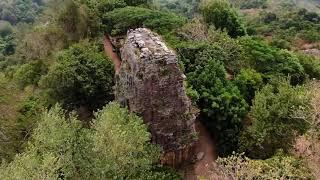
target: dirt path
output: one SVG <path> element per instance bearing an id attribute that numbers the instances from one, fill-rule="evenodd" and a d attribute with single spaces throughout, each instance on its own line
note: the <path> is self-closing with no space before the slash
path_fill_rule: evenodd
<path id="1" fill-rule="evenodd" d="M 119 72 L 121 64 L 121 60 L 117 53 L 115 52 L 112 44 L 108 34 L 105 34 L 104 39 L 104 49 L 106 54 L 113 62 L 115 69 L 116 75 Z"/>
<path id="2" fill-rule="evenodd" d="M 215 174 L 215 167 L 214 162 L 217 158 L 215 147 L 215 144 L 206 128 L 204 126 L 201 122 L 197 121 L 196 126 L 197 132 L 199 132 L 198 139 L 199 137 L 196 149 L 197 156 L 201 157 L 201 160 L 197 161 L 188 171 L 185 175 L 184 179 L 187 180 L 196 180 L 201 177 L 209 180 L 213 180 L 216 179 Z"/>

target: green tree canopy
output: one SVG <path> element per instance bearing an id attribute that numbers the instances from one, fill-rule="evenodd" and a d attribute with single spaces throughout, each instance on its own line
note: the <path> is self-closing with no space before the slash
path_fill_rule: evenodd
<path id="1" fill-rule="evenodd" d="M 244 47 L 249 66 L 254 69 L 258 72 L 270 77 L 275 76 L 283 76 L 285 77 L 290 76 L 293 84 L 302 83 L 307 77 L 304 70 L 303 66 L 301 65 L 297 56 L 291 52 L 287 50 L 273 48 L 264 42 L 260 40 L 256 40 L 251 38 L 245 37 L 240 40 L 240 44 Z"/>
<path id="2" fill-rule="evenodd" d="M 119 104 L 111 103 L 102 110 L 97 113 L 93 128 L 94 128 L 95 132 L 93 136 L 94 147 L 94 151 L 100 161 L 97 164 L 97 173 L 101 176 L 97 179 L 109 179 L 113 177 L 122 177 L 133 178 L 151 170 L 152 164 L 156 162 L 160 155 L 160 150 L 157 146 L 150 144 L 151 135 L 147 130 L 147 126 L 144 124 L 142 119 L 135 115 L 128 112 L 128 110 L 120 108 Z M 109 170 L 105 170 L 107 166 Z"/>
<path id="3" fill-rule="evenodd" d="M 62 7 L 56 15 L 57 26 L 62 28 L 63 30 L 68 36 L 70 40 L 78 42 L 79 40 L 87 37 L 90 35 L 94 35 L 96 30 L 93 26 L 97 26 L 91 20 L 95 20 L 94 16 L 90 16 L 88 9 L 80 4 L 73 0 L 67 0 L 64 2 L 60 3 Z"/>
<path id="4" fill-rule="evenodd" d="M 112 63 L 99 49 L 97 45 L 84 42 L 85 43 L 76 44 L 64 51 L 60 53 L 56 62 L 50 69 L 47 75 L 41 78 L 40 85 L 46 90 L 50 103 L 60 102 L 69 108 L 74 108 L 78 106 L 83 106 L 88 107 L 90 111 L 100 108 L 109 101 L 113 100 L 113 92 L 112 88 L 114 84 L 113 78 L 114 76 L 114 71 Z"/>
<path id="5" fill-rule="evenodd" d="M 248 156 L 256 158 L 267 158 L 272 156 L 280 148 L 286 151 L 290 149 L 296 136 L 305 132 L 310 125 L 311 115 L 310 94 L 305 87 L 299 86 L 294 87 L 290 85 L 289 81 L 280 80 L 279 82 L 267 85 L 260 91 L 256 95 L 250 115 L 252 125 L 248 126 L 242 134 L 240 145 L 241 149 L 239 150 L 246 152 Z"/>
<path id="6" fill-rule="evenodd" d="M 250 159 L 246 157 L 242 154 L 234 154 L 226 158 L 218 158 L 217 162 L 218 164 L 218 168 L 224 178 L 228 178 L 232 177 L 242 179 L 264 179 L 268 180 L 275 179 L 312 179 L 314 178 L 310 171 L 306 166 L 305 162 L 298 158 L 293 156 L 287 155 L 280 151 L 276 155 L 271 158 L 264 160 L 256 160 Z"/>
<path id="7" fill-rule="evenodd" d="M 310 78 L 320 79 L 320 58 L 316 58 L 316 57 L 303 54 L 298 54 L 299 61 L 300 63 L 303 67 L 306 73 L 309 77 Z"/>
<path id="8" fill-rule="evenodd" d="M 224 52 L 218 45 L 214 45 L 210 48 L 206 48 L 205 50 L 201 51 L 193 46 L 189 50 L 185 49 L 180 52 L 181 59 L 184 64 L 188 82 L 193 88 L 199 96 L 199 99 L 197 104 L 201 111 L 201 117 L 210 132 L 216 136 L 219 147 L 219 154 L 224 155 L 230 153 L 237 148 L 238 136 L 242 127 L 242 120 L 246 113 L 248 106 L 237 87 L 233 85 L 229 80 L 228 82 L 226 75 L 227 73 L 223 65 L 223 63 L 226 57 Z M 201 48 L 204 45 L 200 44 Z"/>
<path id="9" fill-rule="evenodd" d="M 92 129 L 84 128 L 73 113 L 68 114 L 59 106 L 55 106 L 50 110 L 43 113 L 37 128 L 33 132 L 31 139 L 25 152 L 17 155 L 11 163 L 4 163 L 0 168 L 0 179 L 6 180 L 17 179 L 84 179 L 146 179 L 151 180 L 180 179 L 178 175 L 166 170 L 158 170 L 154 164 L 158 159 L 160 152 L 159 147 L 150 143 L 150 135 L 142 119 L 122 108 L 117 103 L 111 103 L 96 114 Z"/>
<path id="10" fill-rule="evenodd" d="M 40 79 L 42 75 L 46 74 L 48 69 L 47 70 L 47 66 L 41 61 L 35 61 L 37 62 L 33 62 L 25 64 L 19 67 L 17 71 L 15 72 L 14 77 L 21 89 L 29 85 L 33 85 L 37 86 Z"/>
<path id="11" fill-rule="evenodd" d="M 198 13 L 199 9 L 200 0 L 156 0 L 158 1 L 154 1 L 156 7 L 158 7 L 161 9 L 165 10 L 169 10 L 176 13 L 180 15 L 187 16 L 185 17 L 191 18 L 195 17 Z"/>
<path id="12" fill-rule="evenodd" d="M 13 28 L 10 23 L 6 21 L 1 21 L 0 19 L 0 36 L 4 37 L 11 34 L 13 32 Z"/>
<path id="13" fill-rule="evenodd" d="M 240 72 L 236 77 L 234 81 L 234 83 L 235 83 L 246 100 L 248 104 L 251 104 L 251 102 L 255 96 L 255 92 L 262 88 L 263 84 L 263 79 L 261 74 L 252 69 L 244 69 L 240 71 Z"/>
<path id="14" fill-rule="evenodd" d="M 103 24 L 105 24 L 107 28 L 107 32 L 111 33 L 111 35 L 121 35 L 126 33 L 128 29 L 133 28 L 143 27 L 147 27 L 158 32 L 163 33 L 169 32 L 174 29 L 180 27 L 185 23 L 185 19 L 172 13 L 155 10 L 140 7 L 136 7 L 126 6 L 128 7 L 116 9 L 106 14 L 103 18 Z"/>
<path id="15" fill-rule="evenodd" d="M 246 34 L 246 30 L 238 14 L 237 13 L 226 0 L 205 0 L 201 6 L 201 11 L 203 15 L 205 22 L 210 25 L 214 25 L 216 29 L 226 30 L 231 37 L 235 37 L 242 36 Z"/>
<path id="16" fill-rule="evenodd" d="M 40 9 L 39 5 L 43 3 L 37 4 L 40 1 L 24 0 L 7 0 L 5 1 L 1 1 L 0 4 L 0 20 L 4 20 L 8 21 L 13 24 L 15 24 L 21 22 L 30 23 L 34 22 L 36 16 Z"/>
<path id="17" fill-rule="evenodd" d="M 1 54 L 5 56 L 6 56 L 14 54 L 15 50 L 16 44 L 14 41 L 14 37 L 11 35 L 7 35 L 9 36 L 1 37 L 0 38 L 0 56 Z"/>

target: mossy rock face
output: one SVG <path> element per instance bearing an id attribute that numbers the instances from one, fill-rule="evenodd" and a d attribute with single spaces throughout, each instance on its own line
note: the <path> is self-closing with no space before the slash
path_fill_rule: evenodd
<path id="1" fill-rule="evenodd" d="M 144 28 L 139 28 L 134 30 L 129 31 L 124 45 L 121 51 L 122 64 L 119 73 L 119 79 L 116 86 L 116 98 L 120 103 L 128 106 L 131 111 L 141 114 L 152 135 L 152 140 L 161 146 L 166 154 L 164 158 L 167 164 L 177 164 L 181 163 L 192 156 L 190 148 L 192 148 L 195 142 L 194 134 L 196 134 L 194 124 L 195 116 L 191 111 L 191 102 L 187 96 L 183 83 L 185 77 L 179 67 L 176 54 L 166 46 L 158 34 Z M 129 66 L 132 68 L 127 68 Z"/>

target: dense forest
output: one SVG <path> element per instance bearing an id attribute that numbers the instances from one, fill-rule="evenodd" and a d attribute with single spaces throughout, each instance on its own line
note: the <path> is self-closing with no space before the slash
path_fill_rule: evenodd
<path id="1" fill-rule="evenodd" d="M 185 173 L 188 169 L 174 168 L 161 164 L 159 160 L 163 153 L 162 148 L 153 142 L 151 133 L 140 115 L 130 111 L 115 100 L 114 87 L 116 83 L 113 62 L 104 52 L 103 38 L 106 34 L 112 37 L 125 37 L 128 30 L 142 27 L 147 28 L 160 35 L 165 43 L 177 54 L 180 68 L 186 76 L 184 84 L 186 92 L 198 114 L 198 118 L 209 133 L 214 142 L 218 158 L 212 162 L 214 169 L 206 174 L 196 174 L 199 179 L 320 179 L 320 0 L 131 0 L 0 0 L 0 179 L 6 180 L 37 179 L 141 179 L 156 180 L 187 179 Z M 121 48 L 115 47 L 114 51 L 118 53 Z"/>

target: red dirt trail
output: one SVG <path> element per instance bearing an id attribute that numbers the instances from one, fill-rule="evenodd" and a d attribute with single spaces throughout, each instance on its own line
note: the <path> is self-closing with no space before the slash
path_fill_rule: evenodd
<path id="1" fill-rule="evenodd" d="M 204 126 L 201 122 L 197 121 L 196 124 L 196 128 L 198 133 L 198 142 L 196 146 L 196 152 L 199 153 L 204 153 L 203 158 L 195 163 L 194 165 L 188 168 L 188 172 L 185 173 L 185 175 L 184 179 L 187 180 L 196 180 L 200 178 L 204 178 L 209 180 L 213 180 L 216 179 L 215 170 L 215 165 L 214 163 L 217 158 L 215 147 L 215 144 L 206 128 Z"/>
<path id="2" fill-rule="evenodd" d="M 109 36 L 108 34 L 105 34 L 103 44 L 104 42 L 104 49 L 106 54 L 113 62 L 116 74 L 118 74 L 121 66 L 121 60 L 117 53 L 115 52 Z"/>

